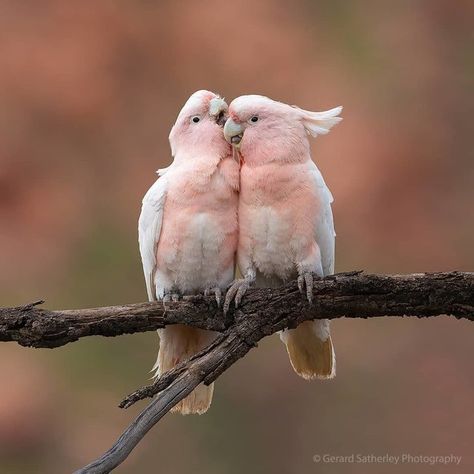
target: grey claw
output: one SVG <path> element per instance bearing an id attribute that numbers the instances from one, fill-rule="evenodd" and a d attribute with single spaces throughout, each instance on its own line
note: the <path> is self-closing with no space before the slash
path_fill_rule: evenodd
<path id="1" fill-rule="evenodd" d="M 245 280 L 244 280 L 238 289 L 237 293 L 235 297 L 235 307 L 238 308 L 242 300 L 242 299 L 249 287 L 249 283 Z"/>
<path id="2" fill-rule="evenodd" d="M 299 288 L 300 293 L 303 293 L 304 283 L 304 277 L 303 275 L 299 275 L 297 280 L 298 286 L 298 290 Z"/>
<path id="3" fill-rule="evenodd" d="M 180 299 L 180 295 L 178 293 L 175 293 L 171 294 L 171 300 L 174 302 L 178 302 Z"/>
<path id="4" fill-rule="evenodd" d="M 307 299 L 310 304 L 312 303 L 313 295 L 313 274 L 310 272 L 305 272 L 301 274 L 300 274 L 297 279 L 298 286 L 300 293 L 304 293 L 304 289 L 306 288 L 306 295 Z"/>
<path id="5" fill-rule="evenodd" d="M 238 279 L 240 280 L 235 280 L 227 291 L 223 308 L 224 315 L 228 312 L 232 301 L 235 297 L 239 288 L 241 283 L 244 280 Z"/>
<path id="6" fill-rule="evenodd" d="M 235 307 L 238 308 L 241 303 L 243 297 L 248 289 L 251 285 L 253 281 L 247 278 L 243 279 L 239 279 L 234 281 L 228 290 L 226 294 L 225 299 L 223 310 L 225 315 L 227 313 L 230 307 L 232 300 L 236 301 L 235 302 Z"/>
<path id="7" fill-rule="evenodd" d="M 312 302 L 313 292 L 313 277 L 312 273 L 304 273 L 304 278 L 306 286 L 306 294 L 308 301 L 311 305 Z"/>
<path id="8" fill-rule="evenodd" d="M 239 284 L 235 280 L 227 291 L 225 298 L 223 309 L 223 313 L 226 315 L 230 307 L 230 305 L 237 291 L 237 286 L 235 286 Z"/>
<path id="9" fill-rule="evenodd" d="M 220 287 L 216 287 L 215 289 L 214 287 L 214 291 L 216 302 L 219 309 L 221 307 L 222 299 L 222 291 Z"/>
<path id="10" fill-rule="evenodd" d="M 222 291 L 220 287 L 215 287 L 211 288 L 209 287 L 204 289 L 204 296 L 209 296 L 212 294 L 214 294 L 217 305 L 220 309 L 222 297 Z"/>

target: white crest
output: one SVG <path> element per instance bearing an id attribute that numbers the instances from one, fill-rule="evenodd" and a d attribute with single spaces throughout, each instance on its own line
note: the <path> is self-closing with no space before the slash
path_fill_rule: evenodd
<path id="1" fill-rule="evenodd" d="M 298 107 L 294 106 L 301 114 L 304 126 L 308 134 L 314 137 L 318 135 L 327 134 L 332 127 L 342 121 L 342 117 L 338 117 L 342 111 L 343 107 L 341 106 L 325 111 L 317 112 L 313 112 L 301 109 Z"/>
<path id="2" fill-rule="evenodd" d="M 209 114 L 212 116 L 216 116 L 220 113 L 226 110 L 227 110 L 227 104 L 223 98 L 217 97 L 212 99 L 211 100 L 209 106 Z"/>

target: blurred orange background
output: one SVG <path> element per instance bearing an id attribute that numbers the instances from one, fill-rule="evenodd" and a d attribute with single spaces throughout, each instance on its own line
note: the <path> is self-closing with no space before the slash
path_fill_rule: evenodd
<path id="1" fill-rule="evenodd" d="M 46 0 L 42 2 L 0 0 L 0 305 L 13 306 L 44 298 L 48 308 L 90 307 L 146 300 L 138 249 L 136 225 L 141 198 L 156 177 L 155 170 L 171 162 L 167 135 L 188 95 L 204 87 L 231 99 L 244 93 L 259 93 L 315 111 L 344 104 L 343 123 L 313 144 L 313 155 L 336 199 L 334 205 L 337 236 L 337 271 L 363 269 L 369 272 L 394 273 L 474 269 L 474 158 L 473 135 L 474 97 L 474 2 L 466 0 L 382 1 L 303 0 L 217 1 L 186 2 Z M 474 472 L 474 425 L 473 324 L 445 317 L 428 320 L 336 320 L 333 325 L 339 372 L 334 381 L 307 383 L 294 375 L 278 337 L 268 339 L 218 379 L 212 410 L 201 418 L 169 415 L 151 432 L 117 472 L 228 473 L 372 473 Z M 21 348 L 14 344 L 0 344 L 0 473 L 69 473 L 105 451 L 144 405 L 121 412 L 116 406 L 124 395 L 147 382 L 157 349 L 157 334 L 149 333 L 111 339 L 91 338 L 52 351 Z M 371 454 L 462 455 L 460 466 L 313 463 L 313 455 Z"/>

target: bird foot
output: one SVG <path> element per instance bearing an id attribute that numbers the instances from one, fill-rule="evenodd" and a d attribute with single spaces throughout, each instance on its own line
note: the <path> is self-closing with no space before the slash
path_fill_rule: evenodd
<path id="1" fill-rule="evenodd" d="M 204 292 L 204 296 L 209 296 L 213 294 L 215 297 L 217 304 L 218 307 L 220 308 L 222 300 L 222 292 L 221 288 L 216 286 L 217 287 L 209 287 L 205 288 Z"/>
<path id="2" fill-rule="evenodd" d="M 247 277 L 242 279 L 236 279 L 231 285 L 226 294 L 223 310 L 225 315 L 227 313 L 233 300 L 234 300 L 235 308 L 238 308 L 241 302 L 243 297 L 248 289 L 254 284 L 255 278 Z"/>
<path id="3" fill-rule="evenodd" d="M 311 305 L 313 297 L 313 287 L 314 277 L 313 273 L 309 272 L 303 272 L 298 276 L 297 280 L 298 286 L 300 293 L 306 293 L 307 300 Z"/>
<path id="4" fill-rule="evenodd" d="M 182 295 L 178 292 L 174 290 L 170 291 L 166 291 L 164 295 L 162 300 L 163 304 L 165 304 L 172 301 L 173 302 L 178 302 L 182 297 Z"/>

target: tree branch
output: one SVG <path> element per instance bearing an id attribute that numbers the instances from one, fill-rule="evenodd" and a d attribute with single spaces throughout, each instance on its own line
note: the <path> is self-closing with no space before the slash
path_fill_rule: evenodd
<path id="1" fill-rule="evenodd" d="M 265 337 L 286 328 L 292 328 L 306 320 L 346 317 L 361 318 L 384 316 L 410 316 L 423 317 L 449 315 L 474 321 L 474 273 L 462 273 L 458 272 L 385 276 L 381 275 L 365 275 L 358 271 L 330 276 L 315 282 L 311 307 L 304 299 L 293 282 L 277 289 L 249 289 L 241 308 L 224 317 L 211 297 L 193 296 L 176 303 L 145 303 L 83 310 L 49 311 L 37 308 L 37 303 L 21 307 L 0 309 L 0 341 L 15 341 L 23 345 L 37 347 L 56 347 L 89 335 L 113 336 L 128 333 L 147 331 L 178 323 L 221 332 L 209 346 L 163 375 L 153 384 L 137 391 L 127 397 L 119 406 L 127 407 L 141 399 L 159 394 L 137 417 L 112 447 L 101 457 L 75 473 L 108 473 L 122 462 L 150 429 L 175 405 L 201 383 L 209 384 Z"/>
<path id="2" fill-rule="evenodd" d="M 138 416 L 129 426 L 111 448 L 99 458 L 81 469 L 77 470 L 74 474 L 101 474 L 108 473 L 124 461 L 135 447 L 152 427 L 175 405 L 184 398 L 207 377 L 220 369 L 221 357 L 227 354 L 241 354 L 240 358 L 244 355 L 241 351 L 239 338 L 225 336 L 220 334 L 215 341 L 206 349 L 188 361 L 164 375 L 160 378 L 162 387 L 159 397 L 155 398 Z"/>
<path id="3" fill-rule="evenodd" d="M 268 289 L 249 289 L 241 308 L 242 315 L 257 314 L 266 321 L 270 313 L 286 317 L 290 325 L 309 319 L 325 318 L 330 319 L 343 317 L 360 318 L 383 316 L 412 316 L 423 317 L 449 314 L 459 318 L 474 320 L 474 303 L 473 299 L 474 273 L 462 273 L 458 272 L 386 276 L 362 274 L 358 271 L 330 276 L 314 283 L 314 303 L 310 308 L 292 283 L 280 288 Z M 232 326 L 232 312 L 225 318 L 212 297 L 186 296 L 182 301 L 166 303 L 166 308 L 161 302 L 143 303 L 88 309 L 53 311 L 37 308 L 38 303 L 12 308 L 0 308 L 0 341 L 15 341 L 24 346 L 50 348 L 58 347 L 86 336 L 98 335 L 108 337 L 155 330 L 170 324 L 185 324 L 190 326 L 222 332 Z"/>
<path id="4" fill-rule="evenodd" d="M 230 319 L 222 316 L 214 317 L 219 310 L 211 297 L 197 296 L 189 296 L 178 302 L 170 302 L 165 305 L 161 302 L 149 302 L 115 306 L 85 309 L 52 311 L 43 309 L 37 307 L 42 301 L 18 307 L 8 308 L 0 308 L 0 341 L 15 341 L 22 346 L 40 348 L 54 348 L 76 341 L 82 337 L 98 335 L 108 337 L 156 330 L 167 325 L 180 323 L 204 329 L 223 331 L 230 323 Z"/>
<path id="5" fill-rule="evenodd" d="M 193 357 L 168 372 L 151 384 L 132 393 L 121 402 L 120 407 L 126 409 L 141 399 L 152 397 L 170 385 L 182 372 L 191 370 L 196 363 L 219 350 L 218 358 L 220 366 L 204 373 L 202 380 L 207 384 L 211 383 L 234 362 L 243 356 L 263 338 L 286 328 L 293 328 L 305 320 L 320 319 L 333 319 L 343 316 L 355 318 L 363 318 L 385 316 L 415 316 L 419 318 L 441 315 L 449 315 L 474 321 L 474 273 L 442 273 L 387 276 L 375 275 L 364 275 L 357 271 L 330 276 L 318 281 L 314 293 L 314 302 L 310 307 L 295 287 L 291 285 L 275 289 L 254 290 L 245 297 L 245 306 L 234 312 L 234 322 L 217 341 L 217 345 L 211 345 Z M 232 350 L 220 350 L 225 342 L 232 345 Z"/>

